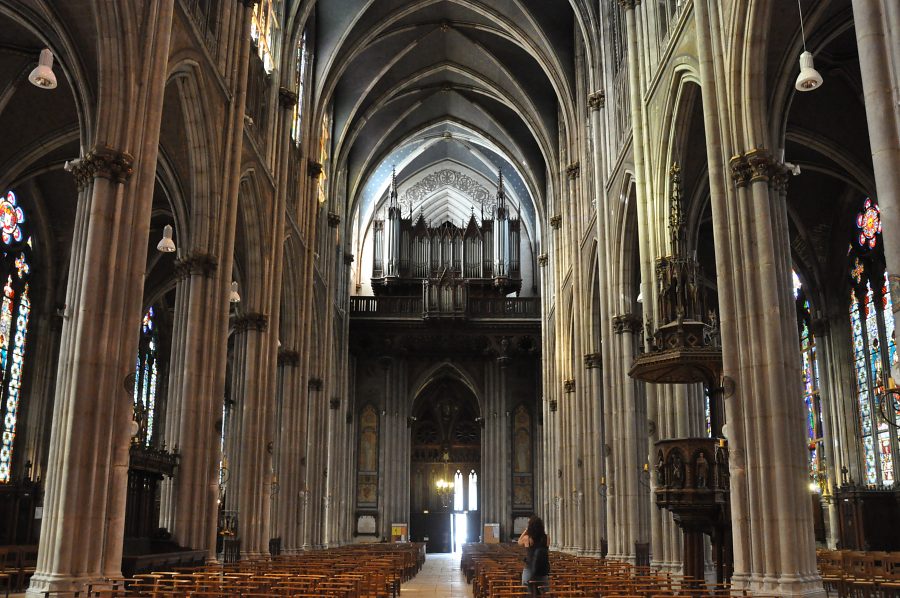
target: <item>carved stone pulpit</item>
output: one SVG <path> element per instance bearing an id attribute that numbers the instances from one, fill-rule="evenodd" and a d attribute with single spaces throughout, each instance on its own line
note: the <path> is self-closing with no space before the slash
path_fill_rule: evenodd
<path id="1" fill-rule="evenodd" d="M 675 521 L 683 531 L 683 564 L 685 577 L 701 581 L 704 577 L 704 558 L 703 533 L 711 536 L 718 583 L 730 576 L 729 566 L 730 560 L 730 522 L 728 454 L 724 442 L 713 438 L 686 438 L 657 441 L 655 470 L 656 480 L 655 495 L 657 506 L 671 511 Z"/>
<path id="2" fill-rule="evenodd" d="M 671 511 L 684 534 L 684 576 L 702 580 L 704 569 L 703 533 L 710 535 L 713 543 L 718 582 L 730 578 L 731 550 L 727 449 L 721 436 L 724 417 L 722 371 L 722 354 L 715 311 L 707 308 L 702 270 L 694 254 L 689 254 L 685 246 L 680 171 L 676 163 L 670 172 L 672 190 L 669 224 L 671 254 L 656 260 L 656 319 L 647 319 L 645 350 L 636 356 L 629 372 L 630 377 L 652 383 L 684 384 L 703 383 L 709 394 L 711 438 L 664 439 L 657 442 L 655 493 L 657 506 Z"/>

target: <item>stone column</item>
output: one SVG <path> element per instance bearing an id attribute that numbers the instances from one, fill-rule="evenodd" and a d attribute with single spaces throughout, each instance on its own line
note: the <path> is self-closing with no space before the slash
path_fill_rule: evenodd
<path id="1" fill-rule="evenodd" d="M 302 424 L 304 414 L 299 372 L 300 354 L 294 350 L 282 348 L 279 352 L 278 359 L 281 381 L 281 412 L 277 423 L 281 426 L 280 437 L 278 479 L 279 487 L 277 522 L 277 532 L 282 539 L 282 549 L 287 554 L 294 554 L 299 551 L 302 544 L 299 537 L 301 492 L 303 488 L 301 464 L 303 456 L 303 443 L 299 441 L 306 434 Z"/>
<path id="2" fill-rule="evenodd" d="M 109 122 L 109 115 L 101 115 L 95 129 L 105 142 L 121 146 L 95 145 L 72 166 L 79 187 L 58 371 L 38 561 L 28 594 L 37 597 L 48 591 L 80 590 L 84 584 L 120 577 L 133 399 L 125 382 L 133 374 L 141 309 L 165 78 L 174 5 L 172 0 L 158 0 L 147 4 L 135 63 L 144 65 L 147 76 L 138 88 L 129 81 L 109 81 L 101 74 L 101 103 L 124 102 L 133 106 L 131 123 Z M 100 67 L 109 66 L 120 49 L 118 37 L 123 31 L 100 31 L 101 38 L 113 40 L 99 46 Z M 112 5 L 102 4 L 97 22 L 114 29 L 122 24 Z"/>
<path id="3" fill-rule="evenodd" d="M 52 400 L 54 392 L 62 320 L 55 315 L 39 319 L 31 330 L 37 339 L 28 360 L 30 364 L 34 364 L 30 379 L 28 399 L 24 417 L 25 427 L 23 456 L 16 460 L 16 471 L 23 471 L 27 463 L 31 465 L 29 476 L 33 480 L 45 478 L 47 469 L 47 453 L 49 447 L 53 404 Z"/>
<path id="4" fill-rule="evenodd" d="M 588 406 L 584 422 L 588 432 L 584 437 L 584 500 L 585 526 L 583 552 L 588 556 L 600 556 L 600 544 L 606 521 L 605 498 L 601 494 L 601 481 L 605 484 L 606 471 L 602 451 L 605 439 L 602 423 L 603 400 L 602 377 L 602 357 L 599 352 L 584 354 L 585 375 L 586 379 L 585 400 Z"/>
<path id="5" fill-rule="evenodd" d="M 595 549 L 599 555 L 605 556 L 609 529 L 608 520 L 607 481 L 608 477 L 606 448 L 609 441 L 606 428 L 607 402 L 612 397 L 611 368 L 608 364 L 613 363 L 611 348 L 613 342 L 609 302 L 610 294 L 608 275 L 610 269 L 608 241 L 612 236 L 608 228 L 607 214 L 610 208 L 605 200 L 605 169 L 603 158 L 606 145 L 604 137 L 606 130 L 602 125 L 601 112 L 605 107 L 605 91 L 599 90 L 589 96 L 588 105 L 591 111 L 591 131 L 593 142 L 594 189 L 598 236 L 597 243 L 597 262 L 600 351 L 595 361 L 600 367 L 595 384 L 595 398 L 593 428 L 600 438 L 591 441 L 597 449 L 597 476 L 596 487 L 600 524 L 596 531 Z"/>
<path id="6" fill-rule="evenodd" d="M 308 489 L 308 494 L 305 512 L 304 537 L 303 550 L 321 548 L 321 515 L 324 502 L 323 482 L 327 474 L 323 448 L 326 439 L 321 426 L 322 418 L 323 390 L 323 382 L 321 378 L 311 377 L 308 383 L 308 399 L 306 462 L 306 478 Z"/>
<path id="7" fill-rule="evenodd" d="M 573 552 L 577 551 L 576 542 L 577 516 L 575 505 L 578 490 L 576 484 L 576 450 L 575 441 L 577 421 L 577 404 L 576 383 L 574 378 L 568 378 L 562 381 L 562 397 L 560 403 L 561 422 L 560 451 L 560 461 L 563 474 L 559 486 L 559 492 L 561 508 L 561 521 L 563 533 L 562 542 L 562 549 L 567 552 Z"/>
<path id="8" fill-rule="evenodd" d="M 209 254 L 193 253 L 177 263 L 178 274 L 183 277 L 177 286 L 171 374 L 169 382 L 169 405 L 166 422 L 166 444 L 179 452 L 180 458 L 175 478 L 163 487 L 163 507 L 161 517 L 177 542 L 183 546 L 198 549 L 208 548 L 208 522 L 215 509 L 208 499 L 210 481 L 207 477 L 209 446 L 214 446 L 218 455 L 218 431 L 214 423 L 221 417 L 221 409 L 214 411 L 208 392 L 210 381 L 209 365 L 213 354 L 211 332 L 217 298 L 212 279 L 217 269 L 217 259 Z"/>
<path id="9" fill-rule="evenodd" d="M 819 595 L 822 590 L 816 568 L 811 510 L 806 485 L 806 449 L 803 407 L 799 399 L 800 364 L 795 311 L 790 286 L 790 262 L 786 208 L 779 187 L 784 184 L 785 172 L 764 149 L 753 149 L 731 160 L 736 199 L 729 216 L 734 228 L 727 232 L 716 227 L 716 244 L 733 243 L 740 263 L 719 266 L 720 279 L 729 278 L 743 299 L 739 311 L 722 320 L 723 331 L 737 320 L 743 345 L 755 348 L 740 354 L 738 343 L 723 342 L 723 354 L 738 353 L 737 363 L 725 359 L 725 375 L 735 379 L 735 394 L 726 402 L 731 469 L 735 471 L 731 484 L 734 536 L 750 543 L 735 550 L 735 584 L 761 592 L 788 595 Z M 714 198 L 713 216 L 724 207 Z M 735 413 L 736 403 L 743 406 L 742 412 Z M 744 518 L 745 505 L 749 507 L 749 519 Z"/>
<path id="10" fill-rule="evenodd" d="M 826 543 L 830 549 L 836 548 L 839 530 L 838 510 L 833 501 L 833 494 L 840 482 L 840 464 L 834 436 L 839 430 L 835 416 L 836 406 L 840 401 L 841 394 L 833 395 L 832 373 L 830 365 L 832 361 L 829 339 L 829 321 L 824 318 L 817 318 L 812 321 L 812 331 L 816 344 L 816 354 L 819 377 L 819 390 L 823 432 L 822 449 L 823 453 L 821 457 L 825 464 L 826 476 L 822 498 L 823 507 L 827 524 L 827 534 Z"/>
<path id="11" fill-rule="evenodd" d="M 206 292 L 208 299 L 207 324 L 203 330 L 208 344 L 204 348 L 207 356 L 203 362 L 204 373 L 196 390 L 197 399 L 203 407 L 198 408 L 199 418 L 190 432 L 196 435 L 197 502 L 191 504 L 179 497 L 179 512 L 193 514 L 183 516 L 189 520 L 197 520 L 192 526 L 192 543 L 197 542 L 196 548 L 207 548 L 209 552 L 208 562 L 216 562 L 215 549 L 217 525 L 218 476 L 221 453 L 214 423 L 223 409 L 228 345 L 230 298 L 243 148 L 244 124 L 250 51 L 250 29 L 253 1 L 239 0 L 233 6 L 233 27 L 229 32 L 227 47 L 229 53 L 225 77 L 232 95 L 225 124 L 226 129 L 223 162 L 221 218 L 210 225 L 215 229 L 213 253 L 220 259 Z M 236 480 L 232 479 L 230 494 L 235 494 Z M 190 425 L 187 417 L 183 424 Z"/>
<path id="12" fill-rule="evenodd" d="M 635 352 L 635 338 L 642 330 L 641 322 L 629 313 L 614 317 L 615 343 L 616 392 L 609 403 L 606 416 L 609 427 L 607 434 L 611 448 L 611 464 L 608 470 L 608 499 L 611 503 L 609 551 L 610 557 L 634 561 L 638 544 L 646 544 L 649 539 L 648 521 L 649 489 L 643 467 L 646 461 L 646 420 L 645 401 L 636 383 L 629 378 L 627 373 L 631 366 Z"/>
<path id="13" fill-rule="evenodd" d="M 267 371 L 266 351 L 268 319 L 264 314 L 250 312 L 235 319 L 235 330 L 242 333 L 246 351 L 244 365 L 243 387 L 237 390 L 242 396 L 240 408 L 241 412 L 240 445 L 241 462 L 236 481 L 238 500 L 242 558 L 252 558 L 268 554 L 268 538 L 270 502 L 272 478 L 272 455 L 273 445 L 268 432 L 267 420 L 271 413 L 270 397 L 266 385 L 262 383 Z"/>

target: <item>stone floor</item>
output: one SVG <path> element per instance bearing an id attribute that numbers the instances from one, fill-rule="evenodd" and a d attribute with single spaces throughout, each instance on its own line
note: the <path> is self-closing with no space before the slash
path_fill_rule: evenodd
<path id="1" fill-rule="evenodd" d="M 434 598 L 468 598 L 472 596 L 471 587 L 466 584 L 465 578 L 460 570 L 460 554 L 428 554 L 422 570 L 410 581 L 401 586 L 401 598 L 425 597 Z"/>

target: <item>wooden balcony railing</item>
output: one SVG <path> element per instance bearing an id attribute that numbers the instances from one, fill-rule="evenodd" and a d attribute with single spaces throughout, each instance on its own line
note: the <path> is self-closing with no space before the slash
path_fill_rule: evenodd
<path id="1" fill-rule="evenodd" d="M 421 296 L 414 297 L 394 296 L 377 297 L 371 296 L 356 296 L 350 298 L 350 315 L 354 318 L 381 318 L 396 317 L 419 318 L 461 317 L 479 319 L 507 318 L 512 319 L 537 319 L 541 316 L 540 299 L 536 297 L 468 298 L 465 302 L 465 310 L 461 309 L 461 305 L 453 302 L 430 302 L 427 313 Z"/>

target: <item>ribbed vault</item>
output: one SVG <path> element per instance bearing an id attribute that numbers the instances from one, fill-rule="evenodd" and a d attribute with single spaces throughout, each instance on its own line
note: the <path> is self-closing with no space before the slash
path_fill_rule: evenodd
<path id="1" fill-rule="evenodd" d="M 329 115 L 332 123 L 331 171 L 346 180 L 343 212 L 353 219 L 356 231 L 365 231 L 387 193 L 391 170 L 396 169 L 398 182 L 426 172 L 440 163 L 453 162 L 462 170 L 494 180 L 502 169 L 514 204 L 534 240 L 539 242 L 541 222 L 573 133 L 575 46 L 581 29 L 568 2 L 538 3 L 521 0 L 334 0 L 316 5 L 314 21 L 317 34 L 314 70 L 317 90 L 316 119 Z"/>

